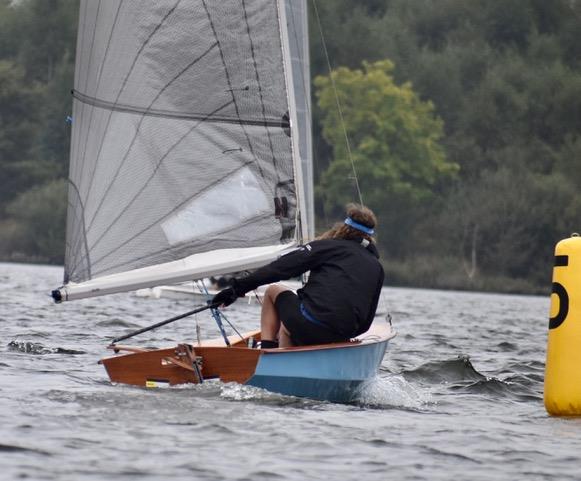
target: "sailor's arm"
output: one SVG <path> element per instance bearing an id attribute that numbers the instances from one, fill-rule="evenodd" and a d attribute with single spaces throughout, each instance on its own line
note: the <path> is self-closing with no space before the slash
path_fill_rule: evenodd
<path id="1" fill-rule="evenodd" d="M 256 289 L 258 286 L 296 277 L 316 267 L 321 261 L 320 257 L 317 253 L 317 241 L 307 244 L 280 257 L 271 263 L 258 269 L 248 276 L 234 279 L 232 285 L 238 295 L 241 296 L 247 292 Z"/>

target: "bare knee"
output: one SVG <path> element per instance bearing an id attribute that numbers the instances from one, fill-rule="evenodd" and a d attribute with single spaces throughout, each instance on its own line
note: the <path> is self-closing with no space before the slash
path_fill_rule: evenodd
<path id="1" fill-rule="evenodd" d="M 266 297 L 274 304 L 279 294 L 285 291 L 289 290 L 289 288 L 280 284 L 272 284 L 267 287 L 267 288 L 265 292 L 265 297 Z"/>

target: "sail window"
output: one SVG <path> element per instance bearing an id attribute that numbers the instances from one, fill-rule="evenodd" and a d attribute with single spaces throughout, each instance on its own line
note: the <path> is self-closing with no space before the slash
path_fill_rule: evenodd
<path id="1" fill-rule="evenodd" d="M 256 177 L 249 168 L 245 167 L 196 198 L 176 214 L 160 225 L 169 243 L 174 245 L 205 237 L 235 228 L 250 219 L 270 214 L 272 210 L 270 203 Z"/>

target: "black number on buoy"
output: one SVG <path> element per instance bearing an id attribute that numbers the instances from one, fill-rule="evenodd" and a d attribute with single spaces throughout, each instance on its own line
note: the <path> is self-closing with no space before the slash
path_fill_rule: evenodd
<path id="1" fill-rule="evenodd" d="M 564 322 L 567 317 L 569 308 L 569 297 L 565 287 L 561 284 L 556 282 L 552 284 L 552 293 L 557 295 L 559 298 L 559 311 L 555 316 L 550 318 L 549 329 L 554 329 L 560 326 Z M 564 255 L 555 256 L 555 267 L 562 267 L 568 265 L 568 256 Z"/>
<path id="2" fill-rule="evenodd" d="M 567 292 L 563 285 L 559 283 L 553 283 L 552 288 L 552 293 L 556 294 L 559 298 L 559 311 L 555 316 L 550 318 L 549 329 L 553 329 L 559 327 L 565 320 L 567 316 L 569 308 L 569 297 Z"/>

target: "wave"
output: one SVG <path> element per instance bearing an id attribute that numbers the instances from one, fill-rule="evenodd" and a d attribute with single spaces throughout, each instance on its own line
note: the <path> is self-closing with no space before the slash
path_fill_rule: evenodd
<path id="1" fill-rule="evenodd" d="M 449 390 L 458 393 L 492 396 L 496 398 L 501 397 L 507 397 L 524 401 L 533 400 L 537 401 L 542 398 L 542 388 L 543 376 L 538 365 L 529 363 L 518 363 L 502 370 L 497 376 L 486 376 L 475 369 L 468 355 L 461 355 L 456 358 L 442 361 L 433 361 L 426 363 L 415 369 L 400 373 L 406 378 L 421 383 L 443 385 Z"/>
<path id="2" fill-rule="evenodd" d="M 486 376 L 478 372 L 472 364 L 468 355 L 459 355 L 457 358 L 440 361 L 431 361 L 420 366 L 412 370 L 404 371 L 401 373 L 405 378 L 427 383 L 452 383 L 462 381 L 476 381 L 485 380 Z"/>
<path id="3" fill-rule="evenodd" d="M 450 386 L 450 390 L 467 394 L 484 395 L 496 398 L 500 397 L 504 397 L 522 401 L 538 401 L 543 399 L 542 388 L 537 390 L 509 380 L 503 380 L 492 377 L 465 385 L 460 385 Z"/>
<path id="4" fill-rule="evenodd" d="M 498 342 L 497 346 L 501 351 L 506 352 L 511 352 L 518 351 L 518 345 L 514 343 L 506 341 L 503 341 L 499 343 Z"/>
<path id="5" fill-rule="evenodd" d="M 43 455 L 47 456 L 51 456 L 52 454 L 48 452 L 39 449 L 13 445 L 9 444 L 0 444 L 0 452 L 10 452 L 8 453 L 23 452 L 34 453 Z"/>
<path id="6" fill-rule="evenodd" d="M 114 319 L 109 319 L 97 322 L 95 326 L 104 327 L 121 327 L 130 328 L 134 329 L 142 327 L 138 324 L 134 322 L 128 321 L 122 319 L 112 318 Z"/>
<path id="7" fill-rule="evenodd" d="M 9 350 L 19 352 L 37 355 L 56 354 L 62 354 L 75 355 L 86 354 L 86 351 L 59 347 L 48 347 L 42 344 L 28 341 L 18 341 L 14 340 L 14 341 L 9 342 L 7 346 Z"/>

